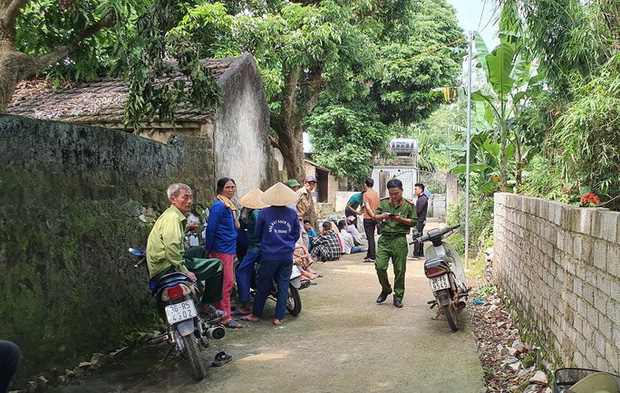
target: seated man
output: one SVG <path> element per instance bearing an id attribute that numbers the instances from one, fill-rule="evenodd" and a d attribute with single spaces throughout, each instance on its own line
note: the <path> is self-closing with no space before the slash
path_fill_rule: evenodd
<path id="1" fill-rule="evenodd" d="M 190 212 L 193 196 L 191 188 L 183 183 L 177 183 L 169 186 L 167 192 L 171 205 L 157 220 L 149 234 L 146 251 L 147 263 L 151 281 L 156 282 L 166 274 L 176 271 L 184 273 L 194 281 L 198 279 L 205 281 L 204 293 L 201 300 L 202 313 L 206 313 L 209 319 L 220 318 L 226 314 L 210 304 L 222 299 L 223 275 L 222 262 L 218 259 L 205 259 L 204 247 L 192 247 L 185 253 L 184 246 L 184 235 L 187 230 L 196 228 L 196 223 L 187 224 L 187 216 Z"/>
<path id="2" fill-rule="evenodd" d="M 348 216 L 346 220 L 346 232 L 348 232 L 352 237 L 356 246 L 357 246 L 361 245 L 362 239 L 361 235 L 355 225 L 355 222 L 356 218 L 352 216 Z"/>
<path id="3" fill-rule="evenodd" d="M 340 230 L 340 234 L 344 250 L 343 251 L 344 254 L 350 254 L 362 252 L 367 251 L 355 244 L 353 236 L 348 232 L 346 224 L 344 220 L 339 220 L 338 226 Z"/>
<path id="4" fill-rule="evenodd" d="M 322 223 L 322 234 L 316 238 L 313 243 L 313 248 L 311 254 L 312 258 L 316 261 L 318 260 L 323 261 L 331 261 L 339 259 L 342 254 L 342 249 L 337 235 L 331 227 L 332 224 L 329 220 Z"/>
<path id="5" fill-rule="evenodd" d="M 315 237 L 316 239 L 317 234 L 316 232 L 312 226 L 310 221 L 308 220 L 304 220 L 304 229 L 305 229 L 309 239 L 309 243 L 308 250 L 312 250 L 312 244 Z"/>

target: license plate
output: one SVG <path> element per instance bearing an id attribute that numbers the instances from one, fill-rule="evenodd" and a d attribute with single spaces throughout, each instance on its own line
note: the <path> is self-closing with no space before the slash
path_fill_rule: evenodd
<path id="1" fill-rule="evenodd" d="M 180 303 L 175 304 L 166 306 L 165 309 L 166 315 L 169 323 L 172 324 L 196 317 L 197 313 L 193 300 L 187 300 Z"/>
<path id="2" fill-rule="evenodd" d="M 432 291 L 436 291 L 448 288 L 450 288 L 450 285 L 447 274 L 445 274 L 438 277 L 434 277 L 429 280 L 431 288 Z"/>

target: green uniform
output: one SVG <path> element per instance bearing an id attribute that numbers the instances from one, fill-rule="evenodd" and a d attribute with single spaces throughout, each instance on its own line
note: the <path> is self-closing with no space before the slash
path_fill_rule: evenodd
<path id="1" fill-rule="evenodd" d="M 382 287 L 382 293 L 387 294 L 392 293 L 392 289 L 387 274 L 388 264 L 391 257 L 394 269 L 394 300 L 402 300 L 404 295 L 405 287 L 406 258 L 408 250 L 408 246 L 406 236 L 412 228 L 402 223 L 386 219 L 382 225 L 381 235 L 378 241 L 375 265 L 379 281 Z M 384 198 L 380 202 L 375 215 L 379 215 L 385 212 L 398 214 L 403 218 L 412 219 L 412 226 L 417 223 L 417 218 L 415 206 L 413 203 L 403 198 L 398 205 L 393 204 L 389 198 Z"/>

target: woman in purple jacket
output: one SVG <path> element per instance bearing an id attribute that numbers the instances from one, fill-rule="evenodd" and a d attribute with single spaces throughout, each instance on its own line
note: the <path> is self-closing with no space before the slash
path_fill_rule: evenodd
<path id="1" fill-rule="evenodd" d="M 257 282 L 257 291 L 255 296 L 252 314 L 242 317 L 243 321 L 258 322 L 262 316 L 265 303 L 274 279 L 276 280 L 278 291 L 274 322 L 277 326 L 282 325 L 286 308 L 289 284 L 292 269 L 295 244 L 300 235 L 301 226 L 296 211 L 286 206 L 296 202 L 298 198 L 297 194 L 282 183 L 277 183 L 262 194 L 261 200 L 272 206 L 261 210 L 256 223 L 255 230 L 256 237 L 261 239 L 261 259 L 259 267 Z"/>

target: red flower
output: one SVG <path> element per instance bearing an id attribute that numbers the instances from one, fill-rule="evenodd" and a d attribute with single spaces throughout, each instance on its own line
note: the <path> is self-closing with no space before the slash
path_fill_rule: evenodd
<path id="1" fill-rule="evenodd" d="M 600 200 L 598 196 L 591 192 L 588 192 L 581 197 L 580 202 L 583 204 L 591 204 L 595 205 L 600 203 Z"/>

